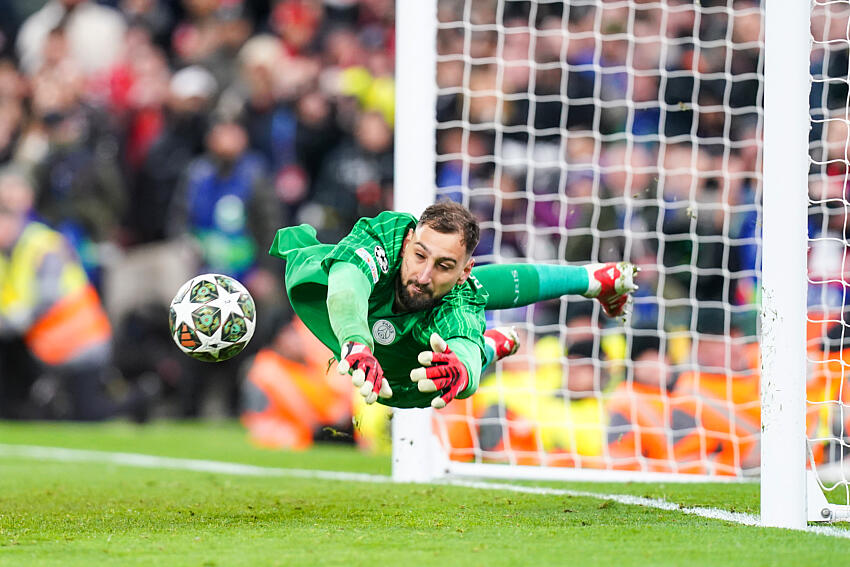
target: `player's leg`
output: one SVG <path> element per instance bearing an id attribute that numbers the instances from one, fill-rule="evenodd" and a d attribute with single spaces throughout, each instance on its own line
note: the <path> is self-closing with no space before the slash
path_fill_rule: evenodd
<path id="1" fill-rule="evenodd" d="M 540 264 L 522 264 L 488 265 L 474 268 L 472 273 L 489 294 L 486 310 L 515 308 L 566 295 L 575 294 L 598 299 L 606 314 L 613 317 L 623 314 L 630 293 L 637 289 L 633 280 L 638 268 L 628 262 L 571 266 Z"/>

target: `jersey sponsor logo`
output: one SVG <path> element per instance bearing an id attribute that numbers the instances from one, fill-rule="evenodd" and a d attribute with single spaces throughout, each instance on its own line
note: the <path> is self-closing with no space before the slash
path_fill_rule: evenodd
<path id="1" fill-rule="evenodd" d="M 379 267 L 384 274 L 388 273 L 389 262 L 385 250 L 379 245 L 374 248 L 374 255 Z"/>
<path id="2" fill-rule="evenodd" d="M 392 323 L 386 320 L 382 319 L 377 321 L 376 321 L 372 328 L 373 337 L 377 343 L 385 346 L 393 343 L 396 338 L 396 330 Z"/>
<path id="3" fill-rule="evenodd" d="M 372 277 L 373 283 L 377 283 L 379 279 L 378 269 L 375 262 L 374 258 L 368 253 L 366 249 L 361 247 L 356 250 L 355 252 L 366 264 L 369 268 Z"/>

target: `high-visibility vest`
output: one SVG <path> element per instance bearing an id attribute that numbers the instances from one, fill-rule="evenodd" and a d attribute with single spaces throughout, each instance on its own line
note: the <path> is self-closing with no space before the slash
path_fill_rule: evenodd
<path id="1" fill-rule="evenodd" d="M 8 256 L 0 255 L 0 312 L 7 320 L 32 321 L 29 327 L 23 330 L 24 341 L 33 354 L 47 365 L 60 365 L 73 361 L 96 347 L 101 347 L 110 341 L 112 333 L 110 324 L 97 292 L 89 282 L 80 263 L 71 253 L 67 242 L 62 235 L 40 223 L 31 222 L 24 229 Z M 38 273 L 47 254 L 55 253 L 65 260 L 56 283 L 60 298 L 45 307 L 43 298 L 39 297 Z"/>
<path id="2" fill-rule="evenodd" d="M 845 408 L 850 402 L 850 349 L 844 349 L 832 352 L 818 348 L 810 348 L 808 352 L 809 365 L 811 369 L 806 384 L 806 423 L 807 435 L 810 440 L 809 446 L 815 463 L 819 464 L 825 461 L 827 457 L 825 450 L 833 438 L 850 435 L 850 413 Z"/>
<path id="3" fill-rule="evenodd" d="M 258 352 L 248 371 L 247 380 L 264 395 L 267 403 L 263 409 L 245 411 L 240 418 L 248 430 L 253 442 L 261 446 L 279 448 L 303 449 L 311 446 L 314 432 L 322 426 L 341 423 L 351 416 L 351 394 L 350 379 L 329 368 L 327 363 L 330 353 L 307 329 L 297 318 L 294 322 L 295 330 L 300 337 L 301 353 L 304 357 L 304 363 L 288 360 L 272 349 L 263 349 Z"/>
<path id="4" fill-rule="evenodd" d="M 609 467 L 622 470 L 642 470 L 658 472 L 668 472 L 672 470 L 671 461 L 673 457 L 672 447 L 673 439 L 670 416 L 670 399 L 666 391 L 662 392 L 658 387 L 652 387 L 639 383 L 622 382 L 618 385 L 606 403 L 606 407 L 609 418 L 608 447 Z"/>
<path id="5" fill-rule="evenodd" d="M 694 425 L 690 430 L 678 431 L 674 450 L 677 462 L 703 463 L 692 472 L 700 472 L 701 466 L 718 474 L 737 474 L 739 467 L 756 459 L 759 448 L 760 424 L 760 402 L 759 379 L 758 374 L 731 375 L 702 372 L 686 372 L 681 375 L 677 381 L 671 406 L 673 413 L 680 412 L 691 417 Z"/>
<path id="6" fill-rule="evenodd" d="M 562 466 L 598 466 L 604 449 L 606 420 L 603 403 L 595 397 L 575 400 L 565 399 L 559 387 L 563 370 L 559 364 L 540 364 L 534 372 L 502 372 L 499 380 L 489 380 L 480 387 L 473 400 L 477 415 L 482 415 L 492 407 L 505 407 L 503 434 L 500 444 L 491 449 L 494 459 L 507 458 L 519 464 Z"/>

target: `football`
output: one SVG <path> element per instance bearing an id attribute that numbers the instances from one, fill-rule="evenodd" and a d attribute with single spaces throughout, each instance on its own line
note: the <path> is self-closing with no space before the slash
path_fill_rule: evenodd
<path id="1" fill-rule="evenodd" d="M 253 336 L 256 319 L 256 311 L 253 299 L 245 287 L 235 279 L 222 274 L 202 274 L 194 277 L 181 286 L 170 305 L 169 320 L 170 333 L 178 348 L 191 357 L 208 362 L 220 362 L 231 358 L 243 350 Z"/>

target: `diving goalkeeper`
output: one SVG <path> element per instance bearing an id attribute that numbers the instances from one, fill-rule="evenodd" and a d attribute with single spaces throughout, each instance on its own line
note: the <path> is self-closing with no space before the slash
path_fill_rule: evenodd
<path id="1" fill-rule="evenodd" d="M 429 206 L 418 220 L 408 213 L 384 212 L 373 218 L 361 218 L 349 234 L 336 245 L 319 243 L 314 229 L 307 224 L 278 230 L 269 253 L 286 260 L 285 285 L 293 309 L 313 334 L 336 355 L 340 373 L 349 373 L 367 403 L 378 402 L 395 407 L 443 407 L 453 399 L 469 397 L 476 391 L 482 371 L 490 362 L 516 351 L 516 335 L 505 329 L 485 330 L 485 310 L 514 308 L 572 293 L 598 299 L 608 316 L 621 316 L 634 286 L 635 267 L 627 262 L 573 266 L 534 264 L 488 265 L 474 268 L 472 254 L 479 241 L 479 226 L 473 215 L 463 206 L 448 200 Z"/>

